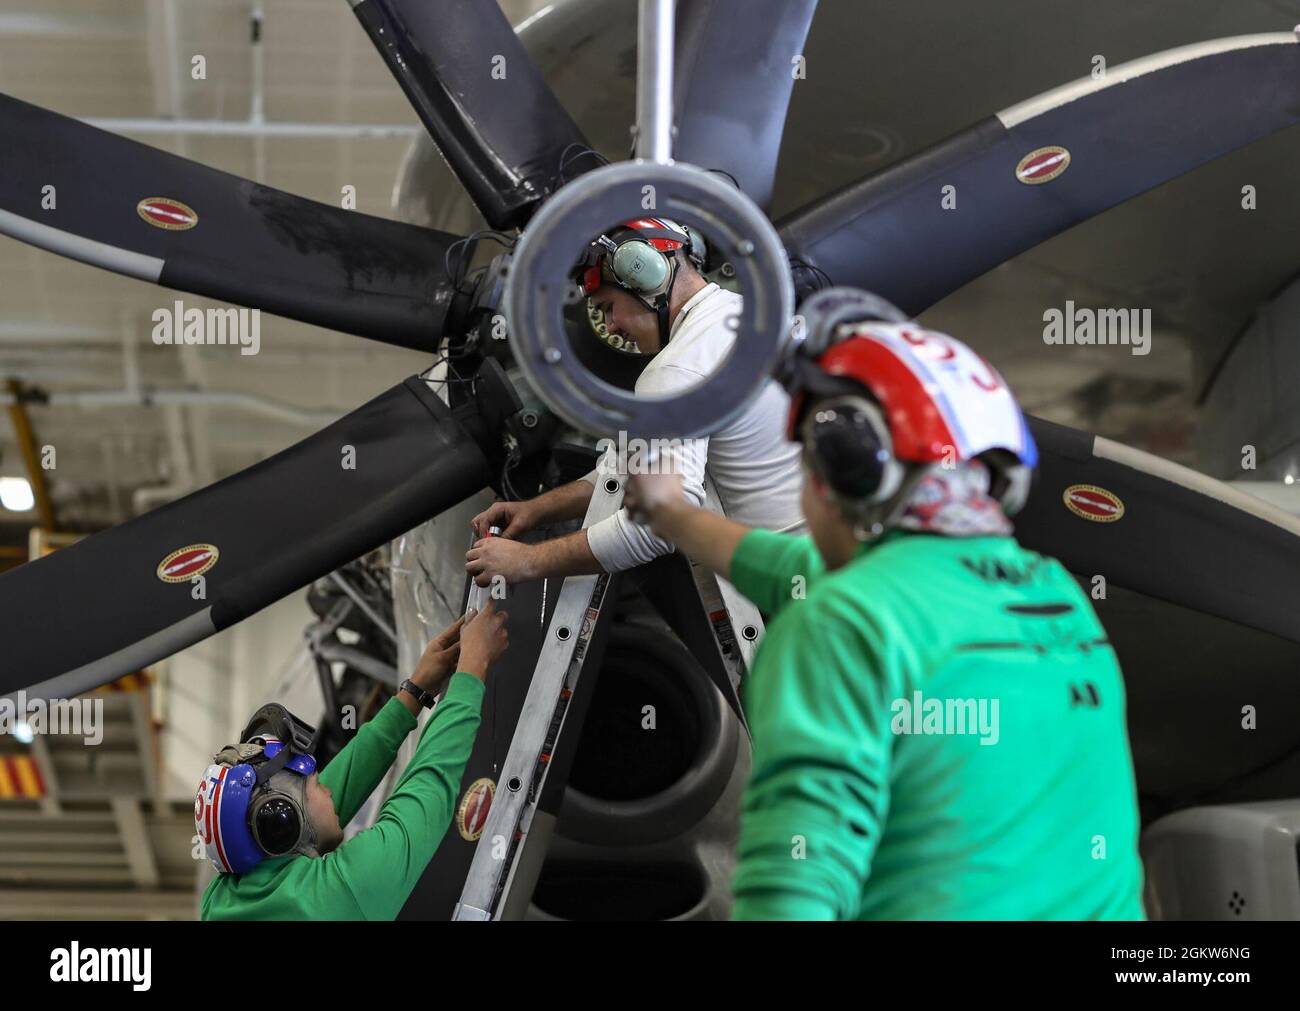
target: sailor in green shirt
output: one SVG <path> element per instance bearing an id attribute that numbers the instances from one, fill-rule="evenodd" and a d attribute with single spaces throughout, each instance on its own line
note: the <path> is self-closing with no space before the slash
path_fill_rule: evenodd
<path id="1" fill-rule="evenodd" d="M 1017 405 L 1001 378 L 967 346 L 921 326 L 867 293 L 831 288 L 803 305 L 808 337 L 782 366 L 792 396 L 791 435 L 804 446 L 803 507 L 811 538 L 747 528 L 687 504 L 671 475 L 632 478 L 627 498 L 658 534 L 732 582 L 770 617 L 744 696 L 754 744 L 753 770 L 744 798 L 733 916 L 739 919 L 1142 919 L 1139 825 L 1121 671 L 1087 596 L 1060 563 L 1020 548 L 1006 516 L 1023 503 L 1037 452 Z"/>
<path id="2" fill-rule="evenodd" d="M 492 601 L 463 626 L 460 619 L 429 643 L 411 678 L 317 776 L 310 752 L 312 732 L 278 705 L 264 706 L 253 718 L 240 743 L 218 752 L 200 784 L 195 807 L 196 828 L 218 873 L 201 897 L 202 920 L 336 919 L 395 919 L 435 852 L 451 820 L 454 801 L 477 730 L 487 671 L 508 645 L 505 618 Z M 417 724 L 416 715 L 446 688 L 426 726 L 414 755 L 381 810 L 375 824 L 344 843 L 343 829 L 389 770 L 404 739 Z"/>

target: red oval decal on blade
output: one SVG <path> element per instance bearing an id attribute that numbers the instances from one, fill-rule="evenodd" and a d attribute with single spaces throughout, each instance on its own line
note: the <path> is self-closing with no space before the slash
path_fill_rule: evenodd
<path id="1" fill-rule="evenodd" d="M 1070 151 L 1061 146 L 1049 146 L 1037 149 L 1024 157 L 1016 166 L 1016 178 L 1021 182 L 1028 185 L 1036 185 L 1048 182 L 1060 176 L 1068 167 L 1071 161 Z"/>
<path id="2" fill-rule="evenodd" d="M 1118 496 L 1107 490 L 1098 486 L 1083 484 L 1076 484 L 1067 488 L 1063 494 L 1063 502 L 1072 513 L 1086 520 L 1093 522 L 1110 523 L 1118 520 L 1125 514 L 1125 506 Z"/>
<path id="3" fill-rule="evenodd" d="M 218 561 L 220 552 L 214 545 L 202 543 L 187 546 L 170 553 L 158 566 L 156 572 L 158 579 L 168 583 L 176 583 L 185 582 L 210 570 Z"/>
<path id="4" fill-rule="evenodd" d="M 466 841 L 472 842 L 478 840 L 484 830 L 495 791 L 495 784 L 492 779 L 485 777 L 474 781 L 465 791 L 457 812 L 456 822 L 459 833 Z"/>
<path id="5" fill-rule="evenodd" d="M 142 219 L 152 226 L 168 230 L 187 230 L 196 226 L 198 222 L 197 212 L 186 204 L 170 198 L 156 197 L 143 199 L 137 204 L 137 212 Z"/>

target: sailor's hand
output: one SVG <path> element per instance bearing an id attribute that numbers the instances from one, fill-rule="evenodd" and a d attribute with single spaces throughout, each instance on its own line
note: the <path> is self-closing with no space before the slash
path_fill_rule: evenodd
<path id="1" fill-rule="evenodd" d="M 485 680 L 489 668 L 508 647 L 508 631 L 506 627 L 507 611 L 496 611 L 496 600 L 490 597 L 483 609 L 471 615 L 462 637 L 462 656 L 458 669 L 473 675 L 481 680 Z"/>
<path id="2" fill-rule="evenodd" d="M 412 680 L 421 688 L 435 694 L 443 689 L 447 680 L 455 671 L 460 652 L 460 635 L 465 618 L 460 617 L 427 644 L 412 676 Z"/>
<path id="3" fill-rule="evenodd" d="M 534 547 L 499 536 L 478 540 L 466 554 L 466 569 L 478 586 L 490 586 L 494 576 L 501 576 L 508 585 L 540 578 L 533 566 Z"/>
<path id="4" fill-rule="evenodd" d="M 635 474 L 629 477 L 624 492 L 623 503 L 634 522 L 654 524 L 655 520 L 665 509 L 686 503 L 680 474 L 667 473 L 663 474 Z"/>
<path id="5" fill-rule="evenodd" d="M 490 527 L 495 526 L 500 528 L 502 537 L 519 537 L 536 527 L 536 519 L 531 503 L 527 501 L 497 501 L 471 520 L 471 526 L 476 536 L 481 538 L 486 535 Z"/>

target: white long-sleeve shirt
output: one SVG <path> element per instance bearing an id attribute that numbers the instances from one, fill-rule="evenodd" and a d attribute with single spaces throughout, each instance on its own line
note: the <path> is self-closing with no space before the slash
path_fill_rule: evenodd
<path id="1" fill-rule="evenodd" d="M 672 457 L 682 477 L 683 491 L 697 505 L 705 505 L 704 481 L 706 470 L 717 492 L 725 516 L 747 525 L 779 530 L 801 523 L 799 446 L 784 439 L 790 399 L 777 382 L 768 379 L 740 415 L 709 437 L 677 440 L 660 458 Z M 710 283 L 685 303 L 672 325 L 669 343 L 649 363 L 634 385 L 637 395 L 659 395 L 677 393 L 709 377 L 732 348 L 738 335 L 729 317 L 739 318 L 743 304 L 742 296 Z M 625 509 L 587 528 L 589 547 L 605 571 L 624 571 L 674 551 L 674 546 L 631 521 Z M 615 452 L 608 452 L 597 468 L 583 479 L 595 485 L 604 468 L 621 469 Z"/>

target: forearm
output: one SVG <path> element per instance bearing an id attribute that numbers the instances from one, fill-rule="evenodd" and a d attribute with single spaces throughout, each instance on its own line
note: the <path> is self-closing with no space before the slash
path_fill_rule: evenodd
<path id="1" fill-rule="evenodd" d="M 382 809 L 376 825 L 340 846 L 324 869 L 350 891 L 364 916 L 373 919 L 391 919 L 398 913 L 435 852 L 451 820 L 457 792 L 477 733 L 483 694 L 483 685 L 470 677 L 453 676 L 446 697 L 430 717 L 413 758 Z"/>
<path id="2" fill-rule="evenodd" d="M 579 479 L 551 490 L 531 500 L 530 504 L 536 515 L 536 525 L 542 526 L 585 517 L 594 489 L 593 484 L 584 479 Z"/>
<path id="3" fill-rule="evenodd" d="M 422 705 L 415 697 L 405 690 L 399 690 L 396 697 L 413 717 L 418 719 L 422 710 Z"/>
<path id="4" fill-rule="evenodd" d="M 651 528 L 656 535 L 675 544 L 684 554 L 724 578 L 729 578 L 732 558 L 739 542 L 753 529 L 718 514 L 684 502 L 661 505 L 651 518 Z"/>
<path id="5" fill-rule="evenodd" d="M 356 735 L 320 772 L 320 782 L 333 792 L 336 810 L 342 825 L 346 825 L 389 769 L 403 740 L 415 725 L 415 713 L 407 706 L 409 717 L 390 701 L 374 718 L 361 726 Z M 403 692 L 398 695 L 404 702 L 408 695 Z"/>
<path id="6" fill-rule="evenodd" d="M 582 529 L 561 537 L 529 546 L 529 566 L 528 579 L 595 574 L 603 574 L 604 570 L 590 548 L 586 530 Z"/>

